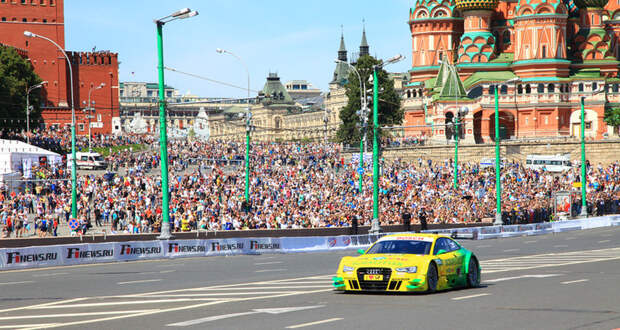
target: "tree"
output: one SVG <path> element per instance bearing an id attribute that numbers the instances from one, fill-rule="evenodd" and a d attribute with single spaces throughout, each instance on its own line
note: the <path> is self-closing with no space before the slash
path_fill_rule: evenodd
<path id="1" fill-rule="evenodd" d="M 609 125 L 613 127 L 617 133 L 620 127 L 620 108 L 610 108 L 612 109 L 607 109 L 605 112 L 604 121 Z"/>
<path id="2" fill-rule="evenodd" d="M 348 103 L 340 112 L 340 119 L 343 121 L 338 130 L 336 138 L 340 142 L 353 145 L 358 144 L 361 138 L 361 129 L 357 127 L 361 122 L 359 116 L 355 113 L 361 109 L 360 88 L 360 83 L 356 74 L 351 70 L 349 74 L 348 81 L 345 86 Z M 379 88 L 378 121 L 379 127 L 385 126 L 398 125 L 402 124 L 404 114 L 401 108 L 400 97 L 394 89 L 393 81 L 385 70 L 381 69 L 376 73 L 378 74 Z M 362 80 L 366 82 L 366 89 L 372 91 L 372 85 L 368 83 L 369 78 L 373 73 L 373 67 L 381 62 L 368 55 L 359 58 L 355 66 L 359 73 Z M 368 141 L 372 141 L 373 135 L 372 127 L 373 123 L 372 117 L 373 101 L 372 97 L 373 93 L 370 91 L 367 95 L 369 100 L 368 105 L 370 110 L 368 114 Z M 385 135 L 384 131 L 379 128 L 378 131 L 380 137 Z"/>
<path id="3" fill-rule="evenodd" d="M 29 87 L 38 84 L 42 81 L 34 71 L 30 63 L 25 59 L 12 47 L 0 45 L 0 126 L 7 128 L 20 129 L 26 127 L 26 92 Z M 41 89 L 31 92 L 30 97 L 30 103 L 33 107 L 33 111 L 29 114 L 31 123 L 37 121 L 40 117 Z"/>

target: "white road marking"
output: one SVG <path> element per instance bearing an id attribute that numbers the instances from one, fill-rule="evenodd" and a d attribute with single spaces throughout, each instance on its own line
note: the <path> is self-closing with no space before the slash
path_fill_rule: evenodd
<path id="1" fill-rule="evenodd" d="M 264 270 L 259 270 L 255 271 L 256 273 L 269 272 L 285 271 L 288 269 L 266 269 Z"/>
<path id="2" fill-rule="evenodd" d="M 218 315 L 192 320 L 169 324 L 166 326 L 174 326 L 181 327 L 190 326 L 207 322 L 215 321 L 217 320 L 235 317 L 255 314 L 262 313 L 275 314 L 279 314 L 291 312 L 317 308 L 324 307 L 324 305 L 320 305 L 316 306 L 310 306 L 292 307 L 278 308 L 256 309 L 251 310 L 253 311 L 246 312 Z"/>
<path id="3" fill-rule="evenodd" d="M 253 311 L 245 312 L 219 315 L 198 319 L 187 321 L 169 324 L 166 326 L 175 327 L 183 327 L 190 326 L 202 323 L 214 321 L 223 319 L 236 317 L 255 314 L 259 312 Z"/>
<path id="4" fill-rule="evenodd" d="M 568 247 L 568 245 L 554 245 L 554 247 L 559 248 L 564 247 Z"/>
<path id="5" fill-rule="evenodd" d="M 82 301 L 87 299 L 89 298 L 74 298 L 72 299 L 64 300 L 47 303 L 33 305 L 13 308 L 0 310 L 0 313 L 12 312 L 13 311 L 29 309 L 38 308 L 46 306 L 51 306 L 65 303 L 69 303 L 78 301 Z"/>
<path id="6" fill-rule="evenodd" d="M 598 243 L 606 243 L 611 241 L 609 240 L 600 240 L 602 241 L 598 241 Z"/>
<path id="7" fill-rule="evenodd" d="M 63 275 L 67 275 L 70 273 L 64 272 L 59 272 L 57 273 L 41 274 L 36 274 L 31 276 L 36 277 L 45 277 L 52 276 Z"/>
<path id="8" fill-rule="evenodd" d="M 561 284 L 570 284 L 583 282 L 587 282 L 590 280 L 588 279 L 579 279 L 581 280 L 577 280 L 561 282 Z"/>
<path id="9" fill-rule="evenodd" d="M 539 275 L 525 275 L 510 277 L 500 278 L 488 280 L 483 281 L 486 282 L 484 283 L 491 282 L 492 283 L 504 281 L 516 279 L 527 278 L 544 278 L 557 276 L 561 276 L 563 274 L 541 274 Z"/>
<path id="10" fill-rule="evenodd" d="M 491 247 L 491 245 L 481 245 L 477 246 L 477 248 L 482 248 Z"/>
<path id="11" fill-rule="evenodd" d="M 176 270 L 167 270 L 163 271 L 158 272 L 162 274 L 166 273 L 169 273 L 176 272 Z"/>
<path id="12" fill-rule="evenodd" d="M 128 284 L 142 283 L 157 282 L 162 281 L 162 279 L 151 279 L 149 280 L 140 280 L 132 281 L 118 282 L 117 284 L 121 285 Z"/>
<path id="13" fill-rule="evenodd" d="M 18 281 L 16 282 L 8 282 L 0 283 L 0 285 L 7 285 L 20 284 L 31 283 L 35 283 L 35 281 Z"/>
<path id="14" fill-rule="evenodd" d="M 10 325 L 2 325 L 1 324 L 0 329 L 17 329 L 22 328 L 39 327 L 43 327 L 43 328 L 47 327 L 51 327 L 57 325 L 57 323 L 50 323 L 48 324 L 30 324 Z"/>
<path id="15" fill-rule="evenodd" d="M 333 318 L 329 319 L 318 321 L 301 324 L 289 326 L 285 327 L 288 329 L 292 329 L 304 327 L 321 324 L 332 322 L 336 321 L 343 320 L 343 318 Z"/>
<path id="16" fill-rule="evenodd" d="M 0 317 L 0 320 L 7 320 L 28 319 L 42 318 L 63 317 L 71 317 L 90 316 L 95 315 L 118 314 L 122 314 L 139 313 L 149 311 L 154 311 L 152 310 L 138 310 L 136 311 L 109 311 L 95 312 L 75 313 L 57 314 L 35 315 L 10 316 L 6 317 Z"/>
<path id="17" fill-rule="evenodd" d="M 482 294 L 478 294 L 472 295 L 459 297 L 451 298 L 453 300 L 460 300 L 474 298 L 490 295 L 489 293 L 480 293 Z"/>
<path id="18" fill-rule="evenodd" d="M 52 309 L 75 308 L 95 307 L 108 306 L 124 305 L 143 304 L 151 304 L 171 302 L 201 301 L 205 301 L 222 300 L 222 298 L 215 299 L 213 298 L 198 298 L 194 299 L 188 298 L 180 298 L 178 299 L 168 299 L 146 300 L 124 301 L 120 301 L 97 303 L 69 304 L 70 305 L 55 305 L 35 307 L 31 307 L 30 309 Z M 136 296 L 137 298 L 141 298 L 143 296 Z"/>
<path id="19" fill-rule="evenodd" d="M 253 286 L 249 287 L 227 288 L 207 288 L 200 290 L 190 290 L 194 292 L 207 291 L 219 291 L 228 290 L 226 291 L 235 290 L 265 290 L 270 289 L 268 290 L 279 289 L 290 289 L 313 288 L 320 288 L 331 287 L 331 282 L 329 283 L 322 283 L 322 285 L 303 285 L 303 287 L 299 285 L 289 285 L 267 286 L 259 286 L 257 287 Z M 143 294 L 139 294 L 135 296 L 144 296 Z M 283 284 L 294 284 L 292 283 L 282 283 Z M 281 283 L 275 283 L 276 285 Z M 150 296 L 155 296 L 153 295 L 147 295 Z M 160 294 L 154 294 L 159 295 Z"/>
<path id="20" fill-rule="evenodd" d="M 576 237 L 569 237 L 565 238 L 565 240 L 574 240 L 578 238 Z"/>
<path id="21" fill-rule="evenodd" d="M 613 248 L 609 249 L 587 250 L 542 254 L 489 260 L 480 262 L 484 274 L 510 271 L 531 269 L 548 267 L 563 266 L 576 264 L 615 260 L 620 259 L 620 248 Z"/>
<path id="22" fill-rule="evenodd" d="M 256 263 L 253 265 L 263 265 L 280 264 L 284 262 L 281 261 L 275 261 L 271 262 L 266 262 Z"/>
<path id="23" fill-rule="evenodd" d="M 505 249 L 507 250 L 503 250 L 503 252 L 513 252 L 521 250 L 519 249 Z"/>
<path id="24" fill-rule="evenodd" d="M 522 243 L 527 244 L 535 243 L 538 241 L 536 240 L 531 240 L 529 241 L 525 241 Z"/>

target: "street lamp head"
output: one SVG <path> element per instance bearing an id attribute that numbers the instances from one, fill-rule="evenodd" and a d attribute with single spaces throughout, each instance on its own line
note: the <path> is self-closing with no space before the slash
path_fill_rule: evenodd
<path id="1" fill-rule="evenodd" d="M 36 37 L 36 34 L 33 33 L 29 31 L 24 31 L 24 36 L 25 36 L 29 38 Z"/>
<path id="2" fill-rule="evenodd" d="M 198 15 L 198 11 L 191 11 L 191 12 L 181 15 L 175 18 L 180 19 L 185 19 L 191 17 L 197 16 Z"/>
<path id="3" fill-rule="evenodd" d="M 48 81 L 43 81 L 38 85 L 44 86 L 42 85 L 47 85 L 48 83 Z"/>
<path id="4" fill-rule="evenodd" d="M 221 54 L 225 53 L 225 50 L 221 49 L 222 48 L 218 48 L 217 47 L 216 52 Z"/>
<path id="5" fill-rule="evenodd" d="M 512 78 L 504 82 L 504 83 L 508 84 L 506 83 L 511 83 L 515 82 L 520 81 L 520 78 L 519 77 L 515 77 L 513 78 Z"/>
<path id="6" fill-rule="evenodd" d="M 172 17 L 179 17 L 179 16 L 187 14 L 191 12 L 190 8 L 183 8 L 171 14 Z"/>
<path id="7" fill-rule="evenodd" d="M 391 58 L 386 61 L 386 64 L 392 64 L 400 61 L 404 59 L 404 56 L 400 54 L 397 55 Z"/>

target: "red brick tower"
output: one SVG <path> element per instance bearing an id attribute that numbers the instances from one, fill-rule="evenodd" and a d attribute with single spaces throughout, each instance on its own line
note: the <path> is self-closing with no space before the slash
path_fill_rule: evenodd
<path id="1" fill-rule="evenodd" d="M 65 50 L 64 15 L 64 0 L 0 0 L 0 43 L 25 50 L 37 74 L 48 83 L 42 92 L 45 102 L 42 112 L 42 117 L 47 127 L 52 126 L 63 127 L 71 124 L 70 83 L 68 66 L 62 53 L 51 42 L 38 38 L 27 38 L 24 34 L 24 30 L 49 38 Z M 81 135 L 88 134 L 88 122 L 87 113 L 82 110 L 87 105 L 82 102 L 87 101 L 90 88 L 105 83 L 104 88 L 91 92 L 91 101 L 95 102 L 92 121 L 92 134 L 106 134 L 120 132 L 118 81 L 118 54 L 107 51 L 91 53 L 74 52 L 66 51 L 72 63 L 76 117 L 76 134 Z"/>

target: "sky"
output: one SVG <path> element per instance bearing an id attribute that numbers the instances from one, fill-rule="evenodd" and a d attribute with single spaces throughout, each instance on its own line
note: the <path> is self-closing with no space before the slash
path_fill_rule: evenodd
<path id="1" fill-rule="evenodd" d="M 290 80 L 305 80 L 325 92 L 334 72 L 342 25 L 348 54 L 359 51 L 364 19 L 371 55 L 386 59 L 400 53 L 407 59 L 387 68 L 389 72 L 406 72 L 411 66 L 411 38 L 407 23 L 409 8 L 415 4 L 413 0 L 354 1 L 348 0 L 339 1 L 317 0 L 304 1 L 264 0 L 111 0 L 99 1 L 65 0 L 65 48 L 72 51 L 110 50 L 119 54 L 119 69 L 120 81 L 157 82 L 157 55 L 155 19 L 163 17 L 181 8 L 188 7 L 199 12 L 198 16 L 168 23 L 163 27 L 164 49 L 164 66 L 243 87 L 247 86 L 247 75 L 242 64 L 235 57 L 215 52 L 218 47 L 237 54 L 248 65 L 251 89 L 261 90 L 269 72 L 277 72 L 283 83 Z M 208 97 L 244 97 L 248 91 L 229 87 L 173 72 L 165 71 L 165 82 L 182 93 Z"/>

